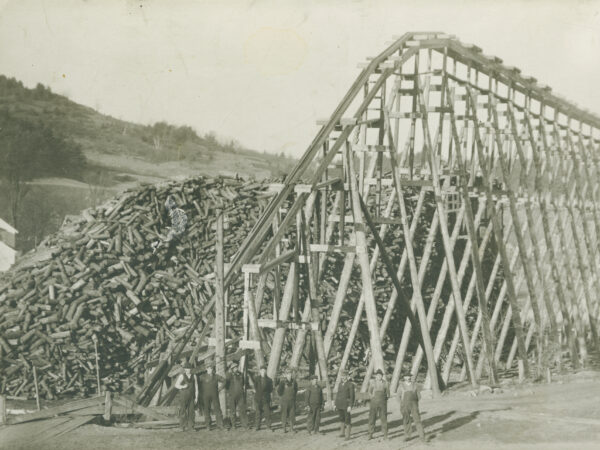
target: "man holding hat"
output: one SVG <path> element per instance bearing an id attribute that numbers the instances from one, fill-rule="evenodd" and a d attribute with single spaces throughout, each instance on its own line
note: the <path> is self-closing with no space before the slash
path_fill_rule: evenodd
<path id="1" fill-rule="evenodd" d="M 229 407 L 231 414 L 231 419 L 232 425 L 235 429 L 237 427 L 236 420 L 236 412 L 239 407 L 239 413 L 242 426 L 248 428 L 247 408 L 243 376 L 239 371 L 237 365 L 234 364 L 227 376 L 226 387 L 228 393 Z"/>
<path id="2" fill-rule="evenodd" d="M 205 422 L 207 430 L 211 431 L 211 407 L 214 407 L 218 429 L 223 429 L 223 418 L 219 400 L 219 382 L 224 382 L 225 380 L 214 372 L 214 368 L 210 363 L 207 367 L 207 373 L 201 377 L 202 397 L 205 415 Z"/>
<path id="3" fill-rule="evenodd" d="M 341 382 L 336 395 L 335 404 L 340 420 L 340 438 L 345 436 L 345 440 L 349 440 L 351 433 L 351 410 L 354 405 L 355 397 L 355 384 L 351 381 L 347 372 L 343 372 L 341 376 Z"/>
<path id="4" fill-rule="evenodd" d="M 419 399 L 419 395 L 415 385 L 412 381 L 410 374 L 403 377 L 403 382 L 398 391 L 398 399 L 400 403 L 400 407 L 403 418 L 403 422 L 405 434 L 404 439 L 406 441 L 410 439 L 412 428 L 412 420 L 414 422 L 420 437 L 423 442 L 427 441 L 421 421 L 418 403 Z"/>
<path id="5" fill-rule="evenodd" d="M 389 389 L 387 381 L 383 377 L 383 372 L 380 368 L 375 373 L 375 380 L 371 380 L 368 391 L 370 399 L 369 424 L 368 437 L 371 440 L 376 423 L 377 415 L 379 417 L 384 434 L 384 438 L 388 440 L 387 417 L 387 400 L 389 397 Z"/>
<path id="6" fill-rule="evenodd" d="M 194 430 L 195 414 L 194 404 L 197 400 L 198 394 L 195 377 L 192 373 L 192 367 L 187 363 L 183 366 L 183 371 L 179 374 L 175 382 L 175 388 L 180 391 L 180 407 L 179 411 L 180 425 L 183 431 Z"/>
<path id="7" fill-rule="evenodd" d="M 319 431 L 321 412 L 324 406 L 324 400 L 322 390 L 318 384 L 317 377 L 314 375 L 310 377 L 311 383 L 306 392 L 306 399 L 309 412 L 307 419 L 307 427 L 309 434 L 318 433 Z"/>
<path id="8" fill-rule="evenodd" d="M 277 391 L 280 398 L 281 416 L 281 420 L 284 433 L 287 433 L 287 427 L 288 417 L 290 420 L 291 431 L 295 433 L 295 417 L 296 397 L 298 389 L 297 381 L 292 378 L 292 372 L 288 369 L 285 373 L 285 378 L 279 383 Z"/>

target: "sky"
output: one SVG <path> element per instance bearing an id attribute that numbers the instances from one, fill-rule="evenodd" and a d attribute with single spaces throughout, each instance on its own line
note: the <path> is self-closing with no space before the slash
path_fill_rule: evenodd
<path id="1" fill-rule="evenodd" d="M 459 1 L 349 0 L 344 1 L 196 0 L 0 0 L 0 73 L 17 78 L 31 88 L 39 82 L 77 102 L 124 120 L 147 124 L 163 120 L 176 125 L 190 125 L 202 134 L 213 130 L 219 136 L 235 139 L 248 148 L 300 157 L 318 130 L 316 120 L 329 117 L 358 74 L 357 64 L 381 52 L 392 39 L 410 31 L 440 31 L 456 35 L 461 41 L 478 45 L 486 54 L 494 55 L 553 88 L 554 92 L 600 114 L 600 0 Z"/>

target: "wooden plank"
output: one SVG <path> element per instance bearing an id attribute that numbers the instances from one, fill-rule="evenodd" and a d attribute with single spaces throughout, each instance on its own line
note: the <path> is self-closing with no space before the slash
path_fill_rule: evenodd
<path id="1" fill-rule="evenodd" d="M 120 396 L 120 397 L 115 396 L 113 400 L 116 404 L 120 405 L 126 408 L 130 408 L 136 413 L 142 414 L 152 418 L 156 420 L 165 420 L 169 418 L 162 414 L 158 413 L 151 408 L 140 405 L 129 399 L 125 397 Z"/>
<path id="2" fill-rule="evenodd" d="M 22 423 L 30 421 L 49 418 L 57 415 L 71 412 L 91 406 L 102 406 L 104 403 L 104 397 L 94 397 L 87 399 L 79 400 L 55 407 L 44 409 L 33 413 L 14 416 L 10 419 L 13 424 Z"/>
<path id="3" fill-rule="evenodd" d="M 65 422 L 52 428 L 52 429 L 44 433 L 37 436 L 34 440 L 36 442 L 43 440 L 51 439 L 74 430 L 75 429 L 91 421 L 97 417 L 97 415 L 91 415 L 85 416 L 76 417 L 67 422 Z"/>

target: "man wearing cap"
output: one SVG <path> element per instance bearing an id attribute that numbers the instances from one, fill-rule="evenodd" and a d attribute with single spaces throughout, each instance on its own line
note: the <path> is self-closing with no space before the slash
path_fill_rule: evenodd
<path id="1" fill-rule="evenodd" d="M 290 427 L 292 432 L 295 432 L 295 414 L 296 398 L 298 387 L 296 380 L 293 379 L 291 371 L 287 370 L 285 374 L 285 378 L 279 383 L 277 391 L 280 398 L 281 416 L 281 420 L 284 433 L 287 433 L 287 427 L 288 417 L 290 420 Z"/>
<path id="2" fill-rule="evenodd" d="M 267 427 L 272 431 L 271 424 L 271 396 L 273 389 L 273 383 L 270 377 L 267 376 L 266 372 L 266 368 L 262 367 L 259 370 L 259 376 L 253 378 L 253 382 L 255 390 L 255 406 L 256 410 L 255 415 L 255 429 L 259 431 L 263 415 L 264 414 Z"/>
<path id="3" fill-rule="evenodd" d="M 385 440 L 388 440 L 387 417 L 387 400 L 389 397 L 389 389 L 387 381 L 383 377 L 383 372 L 380 368 L 375 373 L 375 379 L 370 381 L 368 392 L 370 399 L 368 439 L 371 439 L 375 428 L 377 416 L 379 416 Z"/>
<path id="4" fill-rule="evenodd" d="M 413 383 L 410 375 L 408 375 L 403 377 L 403 382 L 399 389 L 397 398 L 400 403 L 400 408 L 403 418 L 404 431 L 405 431 L 404 439 L 405 441 L 409 440 L 412 432 L 412 420 L 414 422 L 420 437 L 423 442 L 427 442 L 420 416 L 418 404 L 419 398 L 419 394 L 414 383 Z"/>
<path id="5" fill-rule="evenodd" d="M 183 372 L 178 375 L 175 382 L 175 388 L 180 391 L 180 406 L 179 411 L 180 425 L 183 431 L 194 430 L 195 415 L 194 402 L 197 401 L 198 393 L 195 376 L 192 373 L 192 369 L 190 365 L 186 363 L 183 368 Z"/>
<path id="6" fill-rule="evenodd" d="M 355 397 L 355 385 L 350 379 L 348 373 L 343 372 L 341 378 L 341 382 L 336 395 L 335 404 L 340 420 L 340 438 L 345 436 L 345 440 L 349 440 L 351 435 L 351 410 L 354 405 Z"/>
<path id="7" fill-rule="evenodd" d="M 313 375 L 310 379 L 311 380 L 311 384 L 306 392 L 306 400 L 309 411 L 307 419 L 307 428 L 310 435 L 313 431 L 316 435 L 319 431 L 321 412 L 324 406 L 324 400 L 322 390 L 318 384 L 317 377 Z"/>
<path id="8" fill-rule="evenodd" d="M 243 375 L 239 371 L 237 366 L 233 365 L 227 376 L 226 387 L 228 395 L 229 407 L 231 414 L 231 421 L 233 428 L 237 428 L 236 419 L 236 412 L 239 407 L 239 413 L 242 426 L 248 428 L 247 409 Z"/>
<path id="9" fill-rule="evenodd" d="M 219 400 L 219 382 L 226 382 L 221 376 L 215 374 L 213 366 L 209 364 L 207 367 L 207 373 L 201 377 L 202 400 L 204 405 L 205 421 L 206 427 L 209 432 L 211 429 L 211 407 L 214 407 L 217 425 L 218 429 L 223 429 L 223 418 Z"/>

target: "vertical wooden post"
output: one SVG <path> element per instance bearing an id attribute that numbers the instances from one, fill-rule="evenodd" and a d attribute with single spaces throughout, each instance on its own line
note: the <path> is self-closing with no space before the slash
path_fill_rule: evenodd
<path id="1" fill-rule="evenodd" d="M 103 417 L 105 421 L 109 422 L 111 418 L 112 408 L 112 400 L 111 393 L 110 391 L 106 391 L 105 396 L 105 400 L 104 404 L 105 410 Z"/>
<path id="2" fill-rule="evenodd" d="M 226 352 L 225 341 L 226 337 L 225 318 L 224 278 L 224 215 L 222 209 L 217 209 L 216 214 L 216 251 L 215 270 L 216 280 L 215 317 L 215 352 L 216 374 L 222 377 L 226 377 Z M 221 410 L 226 413 L 226 393 L 224 389 L 219 392 L 219 401 L 221 405 Z"/>
<path id="3" fill-rule="evenodd" d="M 519 312 L 520 310 L 517 301 L 517 297 L 508 258 L 504 244 L 502 228 L 502 224 L 498 217 L 494 208 L 494 202 L 492 194 L 491 181 L 490 174 L 486 165 L 486 159 L 483 150 L 483 146 L 476 117 L 474 117 L 474 141 L 478 156 L 478 160 L 482 173 L 482 179 L 488 207 L 493 225 L 494 233 L 499 252 L 501 256 L 505 279 L 507 284 L 509 302 L 514 313 L 513 318 L 515 333 L 517 339 L 519 354 L 524 363 L 524 370 L 527 377 L 528 372 L 527 355 L 524 341 L 522 324 Z M 473 92 L 471 88 L 467 88 L 467 95 L 471 111 L 477 111 L 477 103 Z M 502 167 L 506 170 L 503 163 L 502 148 L 498 148 L 498 152 Z M 515 234 L 517 226 L 515 221 Z"/>
<path id="4" fill-rule="evenodd" d="M 39 394 L 38 385 L 37 372 L 35 364 L 33 364 L 33 370 L 34 380 L 35 390 L 36 400 L 37 410 L 40 411 L 40 405 Z"/>
<path id="5" fill-rule="evenodd" d="M 5 396 L 0 394 L 0 425 L 4 425 L 7 421 L 6 404 L 6 400 Z"/>
<path id="6" fill-rule="evenodd" d="M 419 97 L 419 104 L 422 117 L 422 125 L 426 151 L 428 152 L 428 160 L 431 172 L 432 180 L 436 203 L 436 207 L 439 212 L 440 227 L 444 249 L 445 256 L 448 266 L 448 271 L 451 282 L 453 300 L 455 304 L 455 309 L 460 330 L 468 369 L 472 386 L 477 386 L 477 380 L 475 375 L 470 347 L 470 339 L 468 333 L 468 329 L 461 297 L 460 287 L 458 283 L 456 268 L 449 235 L 448 228 L 446 209 L 443 203 L 441 186 L 438 169 L 437 157 L 433 149 L 427 117 L 427 105 L 417 83 L 417 91 L 416 93 Z"/>
<path id="7" fill-rule="evenodd" d="M 353 156 L 347 147 L 347 158 L 349 166 L 349 178 L 351 190 L 352 206 L 354 217 L 354 225 L 355 231 L 358 262 L 361 268 L 362 289 L 365 300 L 365 306 L 369 331 L 372 356 L 375 367 L 385 371 L 385 365 L 379 333 L 379 326 L 376 305 L 373 291 L 372 280 L 368 255 L 368 248 L 364 229 L 363 216 L 360 204 L 360 197 L 356 180 L 356 174 L 354 168 Z"/>
<path id="8" fill-rule="evenodd" d="M 95 332 L 92 336 L 92 339 L 94 343 L 95 355 L 96 381 L 97 379 L 97 395 L 99 396 L 101 393 L 100 377 L 99 372 L 99 360 L 97 344 L 98 340 L 96 335 Z"/>

